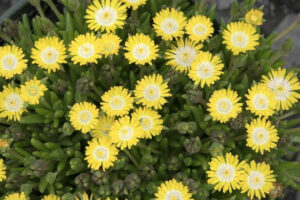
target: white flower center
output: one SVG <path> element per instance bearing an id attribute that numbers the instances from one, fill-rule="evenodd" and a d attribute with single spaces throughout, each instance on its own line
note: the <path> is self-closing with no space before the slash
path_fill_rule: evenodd
<path id="1" fill-rule="evenodd" d="M 38 95 L 39 90 L 38 86 L 34 85 L 30 85 L 32 86 L 28 86 L 26 90 L 28 95 L 32 97 L 34 97 Z"/>
<path id="2" fill-rule="evenodd" d="M 14 93 L 10 94 L 5 100 L 5 107 L 7 111 L 11 112 L 15 112 L 19 111 L 22 107 L 23 102 L 21 98 L 18 94 Z"/>
<path id="3" fill-rule="evenodd" d="M 84 43 L 86 44 L 82 44 L 78 49 L 78 55 L 83 58 L 87 59 L 93 56 L 95 53 L 94 45 L 89 43 Z"/>
<path id="4" fill-rule="evenodd" d="M 158 85 L 152 84 L 147 85 L 144 89 L 143 94 L 144 94 L 144 98 L 149 101 L 155 101 L 159 99 L 160 97 L 160 87 Z"/>
<path id="5" fill-rule="evenodd" d="M 150 50 L 149 46 L 143 43 L 142 43 L 135 45 L 135 47 L 133 49 L 133 57 L 138 60 L 144 60 L 148 58 L 150 54 Z"/>
<path id="6" fill-rule="evenodd" d="M 95 149 L 93 153 L 94 157 L 99 161 L 102 162 L 106 161 L 109 157 L 109 149 L 105 147 L 101 146 L 99 146 L 96 148 Z"/>
<path id="7" fill-rule="evenodd" d="M 56 63 L 59 57 L 59 53 L 56 48 L 50 47 L 45 48 L 43 51 L 42 51 L 40 55 L 41 55 L 41 58 L 44 63 L 49 65 L 54 64 Z"/>
<path id="8" fill-rule="evenodd" d="M 264 176 L 261 172 L 257 171 L 252 171 L 249 173 L 248 180 L 249 188 L 253 190 L 261 189 L 264 185 L 265 181 L 265 177 Z"/>
<path id="9" fill-rule="evenodd" d="M 206 33 L 207 29 L 207 27 L 203 24 L 196 24 L 193 29 L 194 34 L 198 36 L 202 36 Z"/>
<path id="10" fill-rule="evenodd" d="M 131 139 L 134 133 L 133 127 L 132 129 L 130 126 L 126 126 L 124 127 L 120 130 L 119 131 L 119 138 L 123 141 L 127 141 Z"/>
<path id="11" fill-rule="evenodd" d="M 226 98 L 222 98 L 218 100 L 217 105 L 217 111 L 222 114 L 229 114 L 233 107 L 233 105 L 231 101 L 229 100 L 231 99 Z"/>
<path id="12" fill-rule="evenodd" d="M 256 127 L 252 132 L 252 138 L 253 142 L 257 145 L 262 145 L 266 144 L 269 140 L 269 134 L 268 130 L 263 127 Z"/>
<path id="13" fill-rule="evenodd" d="M 111 109 L 116 110 L 122 110 L 124 108 L 125 104 L 125 100 L 120 96 L 116 95 L 117 96 L 113 96 L 110 101 L 110 103 L 109 101 Z"/>
<path id="14" fill-rule="evenodd" d="M 164 199 L 167 200 L 183 200 L 183 198 L 181 192 L 177 190 L 171 190 L 167 192 Z"/>
<path id="15" fill-rule="evenodd" d="M 269 81 L 268 86 L 273 92 L 274 90 L 275 95 L 275 99 L 282 101 L 285 101 L 290 95 L 291 87 L 289 82 L 283 78 L 279 77 L 275 77 Z"/>
<path id="16" fill-rule="evenodd" d="M 176 33 L 174 32 L 178 31 L 179 27 L 178 23 L 175 19 L 171 18 L 166 18 L 163 22 L 162 20 L 161 26 L 160 26 L 162 31 L 166 34 L 171 34 L 169 35 Z"/>
<path id="17" fill-rule="evenodd" d="M 83 111 L 80 111 L 78 115 L 78 119 L 80 123 L 85 125 L 89 124 L 92 119 L 92 113 L 90 111 L 86 110 L 81 110 Z"/>
<path id="18" fill-rule="evenodd" d="M 3 56 L 1 63 L 3 69 L 8 71 L 12 71 L 13 70 L 17 67 L 18 63 L 18 61 L 16 57 L 12 54 L 8 54 L 8 55 Z"/>
<path id="19" fill-rule="evenodd" d="M 248 35 L 243 32 L 239 31 L 234 33 L 233 33 L 231 37 L 231 40 L 234 45 L 240 48 L 244 48 L 248 45 L 249 41 L 249 39 Z"/>
<path id="20" fill-rule="evenodd" d="M 102 26 L 110 26 L 116 23 L 117 17 L 117 13 L 112 7 L 106 6 L 97 11 L 95 15 L 95 18 L 98 24 Z"/>
<path id="21" fill-rule="evenodd" d="M 268 108 L 269 102 L 268 98 L 264 95 L 262 94 L 258 94 L 254 96 L 253 101 L 253 105 L 255 109 L 260 110 L 264 110 Z"/>
<path id="22" fill-rule="evenodd" d="M 133 3 L 137 3 L 141 0 L 128 0 L 128 2 Z"/>
<path id="23" fill-rule="evenodd" d="M 198 66 L 197 70 L 196 72 L 199 78 L 203 79 L 207 79 L 211 78 L 211 77 L 214 73 L 214 68 L 212 64 L 211 63 L 206 61 L 206 62 L 199 63 Z"/>
<path id="24" fill-rule="evenodd" d="M 182 67 L 189 67 L 194 60 L 194 59 L 196 55 L 196 51 L 190 46 L 182 46 L 184 47 L 180 47 L 175 51 L 174 58 L 178 65 L 180 65 Z"/>
<path id="25" fill-rule="evenodd" d="M 234 180 L 235 176 L 235 167 L 229 164 L 221 164 L 218 168 L 216 172 L 216 176 L 223 182 L 232 182 Z"/>
<path id="26" fill-rule="evenodd" d="M 144 131 L 148 131 L 152 129 L 153 125 L 153 119 L 150 117 L 146 115 L 141 116 L 139 118 L 140 124 L 142 127 Z"/>

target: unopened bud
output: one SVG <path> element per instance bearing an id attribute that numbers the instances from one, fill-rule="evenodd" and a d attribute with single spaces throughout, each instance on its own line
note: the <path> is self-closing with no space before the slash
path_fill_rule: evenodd
<path id="1" fill-rule="evenodd" d="M 87 173 L 82 173 L 80 174 L 76 177 L 75 177 L 74 181 L 77 186 L 82 189 L 88 189 L 90 185 L 90 179 L 91 179 L 89 174 Z"/>
<path id="2" fill-rule="evenodd" d="M 101 185 L 107 183 L 109 180 L 109 176 L 108 172 L 104 171 L 106 172 L 98 170 L 97 171 L 93 171 L 92 174 L 92 179 L 96 184 Z"/>
<path id="3" fill-rule="evenodd" d="M 191 154 L 198 153 L 200 150 L 201 146 L 201 142 L 199 137 L 194 137 L 196 138 L 187 138 L 184 142 L 184 144 L 183 142 L 185 148 L 187 152 Z"/>
<path id="4" fill-rule="evenodd" d="M 221 144 L 215 142 L 213 143 L 212 144 L 209 149 L 210 154 L 214 157 L 216 157 L 220 155 L 222 155 L 223 149 L 224 151 L 224 146 Z"/>
<path id="5" fill-rule="evenodd" d="M 118 195 L 119 194 L 123 191 L 124 187 L 124 181 L 118 180 L 116 181 L 114 181 L 111 186 L 112 191 L 114 195 Z"/>
<path id="6" fill-rule="evenodd" d="M 269 196 L 270 194 L 270 197 L 275 199 L 278 198 L 282 197 L 284 189 L 284 188 L 283 184 L 276 182 L 272 185 L 274 185 L 273 189 L 271 190 Z"/>
<path id="7" fill-rule="evenodd" d="M 139 176 L 135 173 L 134 172 L 130 174 L 126 177 L 124 182 L 126 187 L 127 187 L 128 190 L 134 191 L 139 187 L 141 180 Z"/>
<path id="8" fill-rule="evenodd" d="M 176 170 L 180 169 L 181 163 L 179 159 L 177 159 L 179 158 L 175 156 L 171 156 L 168 160 L 167 165 L 167 169 L 170 171 L 178 171 Z"/>

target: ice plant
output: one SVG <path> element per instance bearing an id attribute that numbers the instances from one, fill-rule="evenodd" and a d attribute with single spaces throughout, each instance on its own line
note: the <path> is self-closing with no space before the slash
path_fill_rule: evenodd
<path id="1" fill-rule="evenodd" d="M 159 200 L 164 200 L 162 199 L 171 200 L 176 199 L 189 200 L 193 200 L 192 195 L 188 190 L 188 187 L 184 185 L 180 182 L 175 181 L 177 180 L 172 179 L 161 184 L 159 188 L 158 186 L 158 190 L 156 194 L 155 193 L 156 198 L 154 199 Z"/>

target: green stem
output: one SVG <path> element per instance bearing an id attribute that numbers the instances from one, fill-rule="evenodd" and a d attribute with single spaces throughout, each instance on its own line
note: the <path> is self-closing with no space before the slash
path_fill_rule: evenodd
<path id="1" fill-rule="evenodd" d="M 236 65 L 233 64 L 234 58 L 234 57 L 235 56 L 231 55 L 229 64 L 228 69 L 228 73 L 225 78 L 225 81 L 227 81 L 231 76 L 236 68 Z"/>
<path id="2" fill-rule="evenodd" d="M 135 159 L 130 153 L 127 149 L 124 149 L 123 151 L 128 157 L 137 169 L 139 169 L 139 165 L 137 161 Z"/>
<path id="3" fill-rule="evenodd" d="M 299 14 L 296 20 L 287 28 L 274 38 L 273 42 L 275 43 L 285 36 L 290 32 L 295 29 L 299 24 L 300 26 L 300 14 Z"/>
<path id="4" fill-rule="evenodd" d="M 145 74 L 145 66 L 140 65 L 138 66 L 140 69 L 140 78 L 143 78 Z"/>
<path id="5" fill-rule="evenodd" d="M 160 152 L 154 149 L 150 148 L 146 145 L 140 142 L 140 143 L 137 144 L 138 147 L 151 151 L 151 152 L 156 154 L 160 154 Z"/>
<path id="6" fill-rule="evenodd" d="M 294 128 L 286 130 L 285 133 L 288 134 L 293 134 L 299 132 L 300 132 L 300 127 L 296 128 Z"/>
<path id="7" fill-rule="evenodd" d="M 35 6 L 38 12 L 41 17 L 45 17 L 45 15 L 41 7 L 40 2 L 38 2 L 33 6 Z"/>
<path id="8" fill-rule="evenodd" d="M 294 115 L 297 114 L 297 111 L 293 110 L 295 111 L 292 111 L 288 112 L 283 115 L 279 117 L 279 120 L 282 120 Z"/>
<path id="9" fill-rule="evenodd" d="M 55 14 L 56 15 L 59 20 L 61 15 L 61 14 L 55 5 L 52 0 L 44 0 L 49 6 Z"/>
<path id="10" fill-rule="evenodd" d="M 92 63 L 90 64 L 95 76 L 97 76 L 98 72 L 97 71 L 97 67 L 96 69 L 95 63 Z"/>
<path id="11" fill-rule="evenodd" d="M 132 9 L 131 12 L 130 16 L 131 16 L 134 22 L 136 22 L 138 18 L 138 13 L 137 9 L 135 10 Z"/>
<path id="12" fill-rule="evenodd" d="M 109 55 L 108 57 L 108 61 L 111 68 L 112 67 L 114 66 L 113 58 L 113 55 Z"/>

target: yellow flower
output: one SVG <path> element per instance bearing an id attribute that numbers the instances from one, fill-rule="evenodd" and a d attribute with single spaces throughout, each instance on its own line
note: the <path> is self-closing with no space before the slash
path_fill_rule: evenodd
<path id="1" fill-rule="evenodd" d="M 121 86 L 115 86 L 110 88 L 110 90 L 104 93 L 101 98 L 103 102 L 101 102 L 101 108 L 107 115 L 112 117 L 115 116 L 122 116 L 128 114 L 131 108 L 132 110 L 133 106 L 133 98 L 129 92 L 128 89 L 124 88 Z"/>
<path id="2" fill-rule="evenodd" d="M 276 147 L 276 143 L 278 142 L 279 138 L 277 134 L 277 131 L 274 125 L 273 126 L 269 120 L 268 122 L 266 118 L 257 118 L 259 119 L 254 119 L 251 123 L 246 124 L 247 134 L 247 146 L 251 147 L 255 152 L 259 152 L 264 155 L 264 151 L 270 151 L 271 149 Z"/>
<path id="3" fill-rule="evenodd" d="M 158 112 L 149 108 L 139 108 L 132 114 L 132 118 L 134 118 L 138 120 L 144 133 L 142 138 L 146 138 L 150 139 L 153 137 L 151 136 L 156 136 L 160 134 L 163 128 L 163 121 L 161 118 L 161 117 Z"/>
<path id="4" fill-rule="evenodd" d="M 188 187 L 183 184 L 184 183 L 178 182 L 174 179 L 171 180 L 167 181 L 166 181 L 159 186 L 157 190 L 158 190 L 156 194 L 155 195 L 155 200 L 193 200 L 192 195 L 189 191 Z"/>
<path id="5" fill-rule="evenodd" d="M 188 34 L 190 39 L 197 42 L 202 42 L 208 38 L 211 37 L 214 31 L 213 25 L 212 21 L 208 17 L 201 15 L 196 15 L 198 16 L 194 16 L 188 20 L 187 24 L 185 28 L 187 33 Z"/>
<path id="6" fill-rule="evenodd" d="M 206 172 L 208 176 L 208 180 L 207 182 L 214 185 L 214 189 L 219 191 L 223 191 L 223 193 L 228 192 L 226 191 L 232 192 L 232 190 L 239 189 L 242 178 L 241 178 L 243 174 L 244 173 L 243 168 L 246 163 L 244 161 L 240 162 L 239 161 L 238 156 L 234 155 L 230 153 L 226 153 L 226 155 L 224 156 L 220 156 L 213 158 L 212 159 L 209 163 L 209 167 L 210 167 L 209 171 Z"/>
<path id="7" fill-rule="evenodd" d="M 27 200 L 28 199 L 25 194 L 26 193 L 23 192 L 19 193 L 15 193 L 5 196 L 4 200 Z"/>
<path id="8" fill-rule="evenodd" d="M 276 108 L 277 100 L 275 100 L 275 96 L 273 92 L 266 86 L 262 84 L 258 84 L 253 86 L 248 90 L 248 94 L 245 95 L 247 99 L 246 104 L 247 102 L 247 106 L 246 109 L 251 111 L 254 114 L 258 115 L 259 117 L 263 116 L 267 117 L 273 115 L 274 113 L 274 109 Z"/>
<path id="9" fill-rule="evenodd" d="M 76 64 L 85 65 L 89 63 L 97 63 L 97 59 L 101 58 L 101 48 L 98 48 L 102 45 L 100 39 L 96 37 L 94 33 L 85 33 L 87 34 L 82 34 L 77 36 L 71 43 L 69 47 L 70 55 L 72 56 L 71 60 Z"/>
<path id="10" fill-rule="evenodd" d="M 259 41 L 259 34 L 256 33 L 256 30 L 254 26 L 250 24 L 248 24 L 244 22 L 233 22 L 229 24 L 228 24 L 226 28 L 223 33 L 223 39 L 224 39 L 223 43 L 226 44 L 228 50 L 231 50 L 234 55 L 237 55 L 242 52 L 244 53 L 249 50 L 255 50 L 255 47 L 259 44 L 258 39 Z"/>
<path id="11" fill-rule="evenodd" d="M 132 7 L 133 10 L 135 10 L 140 6 L 146 4 L 146 1 L 148 0 L 120 0 L 125 3 L 125 5 L 127 8 Z"/>
<path id="12" fill-rule="evenodd" d="M 9 147 L 10 143 L 7 139 L 0 139 L 0 150 L 3 149 L 7 149 L 5 148 Z"/>
<path id="13" fill-rule="evenodd" d="M 273 184 L 276 180 L 272 170 L 270 170 L 270 166 L 264 162 L 260 163 L 256 163 L 255 161 L 251 161 L 250 165 L 246 164 L 244 167 L 245 172 L 242 176 L 241 191 L 243 193 L 247 192 L 248 198 L 249 196 L 251 200 L 255 197 L 259 199 L 267 197 L 266 196 L 266 194 L 269 194 L 271 190 L 274 186 Z"/>
<path id="14" fill-rule="evenodd" d="M 187 72 L 190 68 L 190 67 L 196 56 L 199 52 L 200 50 L 203 46 L 202 44 L 198 44 L 195 42 L 188 39 L 182 40 L 184 39 L 179 39 L 177 42 L 176 46 L 172 45 L 170 51 L 169 49 L 166 53 L 166 57 L 169 61 L 166 63 L 175 69 L 176 70 L 182 72 Z"/>
<path id="15" fill-rule="evenodd" d="M 152 60 L 156 59 L 158 55 L 158 47 L 150 37 L 141 33 L 142 34 L 138 34 L 129 37 L 125 44 L 125 48 L 128 52 L 125 53 L 125 57 L 128 59 L 130 64 L 134 63 L 138 65 L 152 64 Z"/>
<path id="16" fill-rule="evenodd" d="M 2 159 L 0 159 L 0 182 L 1 182 L 6 179 L 6 166 L 4 164 L 4 160 Z"/>
<path id="17" fill-rule="evenodd" d="M 22 74 L 22 73 L 27 67 L 27 60 L 23 58 L 25 57 L 25 56 L 21 48 L 18 47 L 14 45 L 6 45 L 8 46 L 0 47 L 0 76 L 6 78 L 4 79 L 9 79 L 13 77 L 18 74 Z"/>
<path id="18" fill-rule="evenodd" d="M 251 9 L 250 11 L 246 13 L 245 17 L 245 21 L 250 24 L 259 26 L 262 25 L 263 21 L 263 17 L 264 13 L 260 10 L 256 9 Z"/>
<path id="19" fill-rule="evenodd" d="M 110 142 L 109 140 L 105 139 L 94 138 L 92 141 L 88 142 L 88 146 L 86 148 L 85 155 L 85 159 L 88 163 L 88 167 L 89 167 L 94 170 L 99 170 L 101 167 L 103 171 L 104 171 L 110 167 L 113 166 L 114 163 L 117 159 L 118 151 L 115 145 Z"/>
<path id="20" fill-rule="evenodd" d="M 242 103 L 239 103 L 240 97 L 239 98 L 237 92 L 229 89 L 222 89 L 220 90 L 215 90 L 211 97 L 210 97 L 208 105 L 208 110 L 210 114 L 214 121 L 219 121 L 222 123 L 229 121 L 229 119 L 234 118 L 236 118 L 238 114 L 242 111 Z"/>
<path id="21" fill-rule="evenodd" d="M 131 149 L 132 146 L 137 144 L 139 140 L 139 139 L 142 135 L 142 129 L 138 120 L 133 118 L 131 120 L 129 116 L 125 116 L 117 120 L 112 124 L 110 134 L 112 143 L 113 142 L 114 143 L 122 150 L 126 148 Z"/>
<path id="22" fill-rule="evenodd" d="M 195 58 L 194 62 L 192 63 L 191 68 L 188 75 L 193 80 L 195 85 L 200 85 L 201 88 L 203 88 L 205 84 L 209 86 L 215 83 L 216 81 L 220 79 L 220 75 L 224 74 L 222 70 L 224 66 L 219 56 L 214 56 L 209 52 L 201 52 L 203 51 L 199 52 Z"/>
<path id="23" fill-rule="evenodd" d="M 99 113 L 99 111 L 94 104 L 87 102 L 79 102 L 81 103 L 77 103 L 74 105 L 69 113 L 70 120 L 72 125 L 76 130 L 80 130 L 82 133 L 86 133 L 92 130 L 96 127 L 98 121 L 97 120 Z"/>
<path id="24" fill-rule="evenodd" d="M 276 70 L 272 69 L 268 76 L 263 76 L 263 83 L 267 85 L 273 92 L 275 94 L 275 98 L 277 101 L 276 110 L 289 110 L 292 106 L 293 104 L 297 103 L 300 98 L 300 93 L 296 90 L 300 90 L 300 83 L 296 75 L 292 72 L 287 73 L 285 68 L 279 68 Z"/>
<path id="25" fill-rule="evenodd" d="M 24 106 L 24 102 L 20 95 L 20 88 L 12 88 L 11 84 L 7 86 L 4 86 L 4 88 L 2 92 L 0 92 L 0 117 L 5 118 L 7 117 L 9 120 L 18 121 L 19 121 L 21 116 L 25 111 Z"/>
<path id="26" fill-rule="evenodd" d="M 54 72 L 60 69 L 60 64 L 67 63 L 66 59 L 67 57 L 66 52 L 66 48 L 62 40 L 61 39 L 60 41 L 58 37 L 43 37 L 45 38 L 41 38 L 35 42 L 34 46 L 31 51 L 32 52 L 31 57 L 33 59 L 32 63 L 36 64 L 40 67 L 47 70 L 48 72 L 49 73 Z"/>
<path id="27" fill-rule="evenodd" d="M 156 15 L 154 19 L 153 18 L 154 24 L 154 28 L 157 35 L 162 37 L 164 41 L 165 40 L 171 40 L 174 38 L 182 37 L 184 33 L 184 27 L 186 23 L 186 18 L 184 15 L 184 13 L 173 8 L 169 9 L 170 8 L 165 8 L 167 9 L 162 10 L 158 13 Z"/>
<path id="28" fill-rule="evenodd" d="M 84 17 L 87 19 L 88 28 L 91 30 L 96 31 L 101 30 L 99 31 L 113 32 L 117 29 L 123 27 L 125 19 L 126 19 L 126 7 L 120 4 L 122 3 L 118 0 L 94 0 L 92 4 L 88 7 L 86 13 L 88 14 Z"/>
<path id="29" fill-rule="evenodd" d="M 120 46 L 121 39 L 116 35 L 115 34 L 111 34 L 107 33 L 108 34 L 103 34 L 100 39 L 100 42 L 98 43 L 102 44 L 98 47 L 101 54 L 102 54 L 106 57 L 110 55 L 118 55 L 119 50 Z"/>
<path id="30" fill-rule="evenodd" d="M 168 86 L 167 82 L 164 82 L 162 76 L 158 74 L 154 74 L 149 76 L 144 76 L 143 79 L 138 81 L 134 92 L 137 99 L 137 103 L 141 103 L 145 106 L 149 108 L 154 107 L 154 109 L 161 109 L 162 107 L 167 101 L 165 98 L 171 96 L 170 90 Z"/>
<path id="31" fill-rule="evenodd" d="M 41 81 L 36 79 L 36 77 L 33 78 L 35 79 L 25 82 L 25 84 L 23 85 L 21 85 L 21 97 L 23 100 L 23 101 L 27 102 L 32 105 L 39 104 L 39 100 L 44 94 L 44 93 L 47 89 L 47 88 L 43 83 L 42 85 Z"/>
<path id="32" fill-rule="evenodd" d="M 111 126 L 113 123 L 115 119 L 112 117 L 108 117 L 110 116 L 102 115 L 98 120 L 97 124 L 95 128 L 92 132 L 93 137 L 95 138 L 99 138 L 100 140 L 104 138 L 108 140 L 110 139 L 109 133 L 110 131 Z"/>
<path id="33" fill-rule="evenodd" d="M 89 198 L 88 194 L 85 192 L 83 194 L 79 194 L 81 195 L 75 197 L 75 200 L 94 200 L 93 195 L 92 193 Z M 101 200 L 101 198 L 97 198 L 96 200 Z M 109 200 L 109 198 L 105 199 L 108 200 Z"/>
<path id="34" fill-rule="evenodd" d="M 45 196 L 41 199 L 44 200 L 61 200 L 61 198 L 60 197 L 55 195 L 56 194 L 51 194 L 46 196 Z"/>

